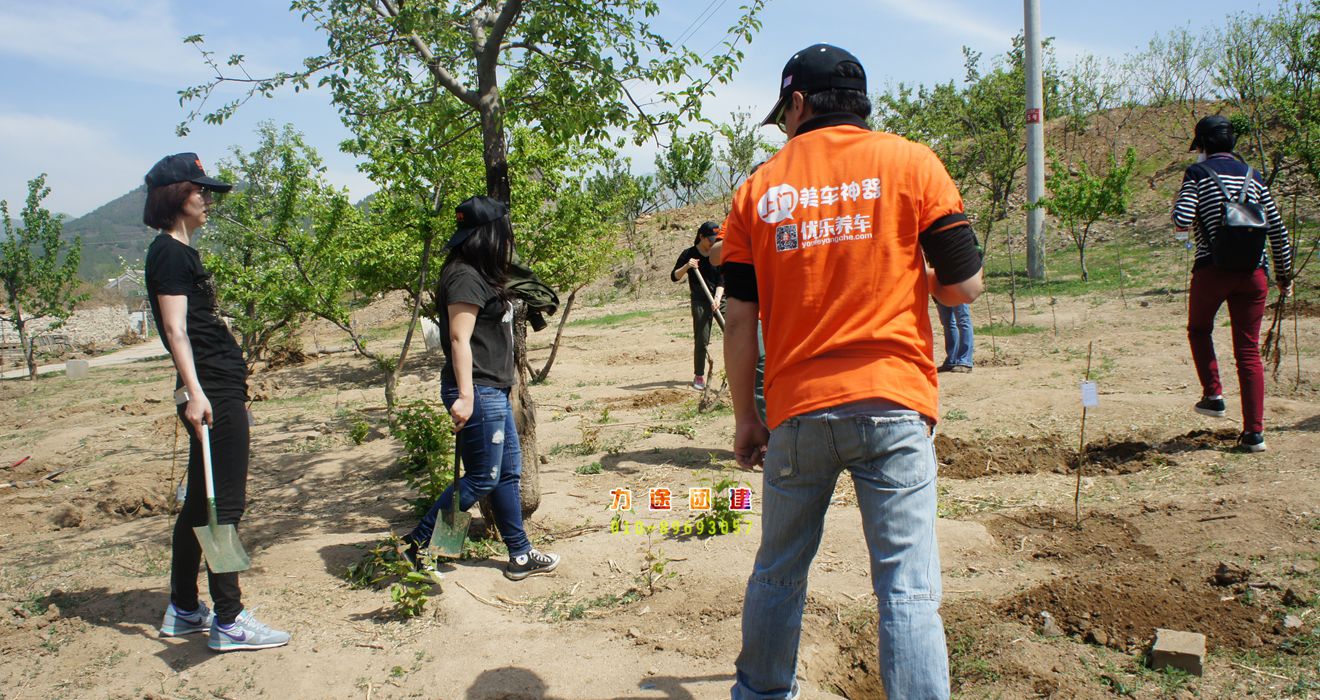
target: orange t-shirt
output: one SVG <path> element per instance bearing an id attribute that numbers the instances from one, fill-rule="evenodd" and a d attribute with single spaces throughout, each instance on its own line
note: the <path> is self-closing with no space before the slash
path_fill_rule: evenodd
<path id="1" fill-rule="evenodd" d="M 918 235 L 946 215 L 963 213 L 962 198 L 941 161 L 929 148 L 894 135 L 847 124 L 820 128 L 797 135 L 740 186 L 723 229 L 723 263 L 746 263 L 755 268 L 766 355 L 765 390 L 769 428 L 802 413 L 867 399 L 887 399 L 938 420 L 938 388 L 928 304 L 930 294 Z"/>

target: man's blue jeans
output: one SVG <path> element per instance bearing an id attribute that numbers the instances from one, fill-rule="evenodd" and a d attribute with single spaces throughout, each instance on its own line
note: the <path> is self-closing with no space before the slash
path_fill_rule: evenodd
<path id="1" fill-rule="evenodd" d="M 797 697 L 796 666 L 809 568 L 821 541 L 824 519 L 839 474 L 845 469 L 852 473 L 871 561 L 871 576 L 879 610 L 879 655 L 881 675 L 888 697 L 905 700 L 946 699 L 950 691 L 945 637 L 939 607 L 942 592 L 936 534 L 936 459 L 926 420 L 915 412 L 879 400 L 827 409 L 787 419 L 771 433 L 764 471 L 762 493 L 762 538 L 744 600 L 741 652 L 737 660 L 733 700 L 783 699 Z"/>
<path id="2" fill-rule="evenodd" d="M 936 302 L 939 316 L 944 332 L 946 358 L 944 362 L 944 366 L 973 366 L 974 336 L 969 306 L 965 304 L 949 307 Z"/>
<path id="3" fill-rule="evenodd" d="M 464 472 L 459 481 L 459 509 L 466 511 L 489 493 L 496 526 L 512 558 L 530 551 L 531 545 L 524 531 L 521 507 L 520 481 L 522 456 L 507 389 L 476 385 L 473 412 L 465 426 L 456 436 L 461 448 Z M 408 536 L 410 540 L 424 546 L 429 542 L 439 513 L 452 507 L 453 484 L 440 496 L 417 526 Z M 457 386 L 442 382 L 441 398 L 447 408 L 458 398 Z"/>

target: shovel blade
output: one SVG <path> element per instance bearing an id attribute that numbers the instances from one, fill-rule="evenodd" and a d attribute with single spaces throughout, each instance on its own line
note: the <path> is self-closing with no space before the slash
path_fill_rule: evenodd
<path id="1" fill-rule="evenodd" d="M 208 567 L 213 573 L 229 573 L 245 571 L 250 568 L 250 560 L 239 540 L 236 528 L 231 524 L 224 525 L 209 525 L 193 527 L 195 534 L 203 550 Z"/>
<path id="2" fill-rule="evenodd" d="M 467 535 L 472 516 L 465 512 L 443 511 L 437 521 L 431 537 L 430 545 L 438 555 L 453 558 L 459 558 L 462 554 L 463 545 Z"/>

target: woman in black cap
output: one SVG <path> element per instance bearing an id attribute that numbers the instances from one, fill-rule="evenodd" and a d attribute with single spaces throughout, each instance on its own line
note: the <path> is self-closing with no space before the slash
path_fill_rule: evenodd
<path id="1" fill-rule="evenodd" d="M 1268 257 L 1274 261 L 1274 281 L 1283 297 L 1292 291 L 1292 256 L 1288 235 L 1274 200 L 1262 177 L 1233 152 L 1235 137 L 1230 120 L 1214 114 L 1198 121 L 1190 150 L 1199 152 L 1198 163 L 1188 167 L 1171 216 L 1177 229 L 1192 228 L 1196 245 L 1188 307 L 1188 337 L 1203 396 L 1193 409 L 1205 415 L 1224 417 L 1226 410 L 1212 336 L 1215 317 L 1220 307 L 1227 303 L 1241 397 L 1243 425 L 1238 444 L 1241 449 L 1252 452 L 1264 451 L 1264 373 L 1259 350 L 1259 335 L 1269 290 Z M 1259 207 L 1264 216 L 1265 230 L 1252 233 L 1229 230 L 1224 227 L 1225 204 L 1244 195 L 1245 202 Z"/>
<path id="2" fill-rule="evenodd" d="M 200 601 L 197 580 L 203 552 L 192 528 L 208 524 L 203 472 L 203 439 L 208 432 L 219 524 L 237 524 L 244 512 L 249 454 L 249 415 L 246 409 L 247 373 L 241 350 L 218 311 L 215 282 L 190 240 L 206 222 L 213 192 L 227 192 L 233 186 L 206 176 L 196 153 L 181 153 L 162 158 L 146 175 L 147 194 L 143 222 L 160 232 L 147 249 L 145 274 L 148 297 L 158 331 L 177 371 L 175 396 L 179 414 L 190 435 L 187 493 L 174 527 L 170 600 L 160 631 L 164 637 L 209 632 L 208 646 L 215 651 L 263 649 L 287 644 L 291 635 L 260 623 L 243 607 L 237 573 L 208 573 L 208 586 L 215 605 L 214 614 Z"/>
<path id="3" fill-rule="evenodd" d="M 724 291 L 720 271 L 710 260 L 710 251 L 719 237 L 720 229 L 716 222 L 707 221 L 700 226 L 692 245 L 680 254 L 671 273 L 671 281 L 679 283 L 686 275 L 690 292 L 690 307 L 693 321 L 694 341 L 694 370 L 693 389 L 705 390 L 705 370 L 714 314 L 711 299 L 716 307 L 721 305 Z M 702 290 L 698 285 L 705 285 L 706 291 Z"/>
<path id="4" fill-rule="evenodd" d="M 509 397 L 514 378 L 511 295 L 506 285 L 514 248 L 513 232 L 505 203 L 481 195 L 466 200 L 456 208 L 457 230 L 445 246 L 448 255 L 441 270 L 436 299 L 445 362 L 441 372 L 441 397 L 453 420 L 465 468 L 463 476 L 441 494 L 424 518 L 405 539 L 409 542 L 408 556 L 415 566 L 437 577 L 439 573 L 419 561 L 418 551 L 429 544 L 440 509 L 450 507 L 454 487 L 459 489 L 459 509 L 466 510 L 488 495 L 497 526 L 511 558 L 503 575 L 514 581 L 555 570 L 560 556 L 534 550 L 524 530 L 520 489 L 522 454 Z"/>

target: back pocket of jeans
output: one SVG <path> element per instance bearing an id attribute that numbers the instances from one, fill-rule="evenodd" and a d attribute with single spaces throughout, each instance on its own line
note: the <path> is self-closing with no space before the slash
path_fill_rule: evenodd
<path id="1" fill-rule="evenodd" d="M 796 417 L 784 421 L 771 432 L 764 464 L 765 477 L 771 484 L 796 476 L 798 472 L 798 466 L 796 450 L 799 427 Z"/>
<path id="2" fill-rule="evenodd" d="M 855 424 L 865 455 L 860 461 L 860 467 L 868 470 L 881 481 L 896 488 L 908 488 L 919 485 L 934 478 L 936 468 L 933 445 L 927 431 L 927 426 L 924 418 L 915 415 L 895 417 L 859 416 L 855 418 Z"/>

